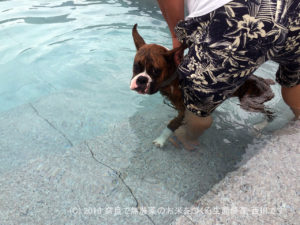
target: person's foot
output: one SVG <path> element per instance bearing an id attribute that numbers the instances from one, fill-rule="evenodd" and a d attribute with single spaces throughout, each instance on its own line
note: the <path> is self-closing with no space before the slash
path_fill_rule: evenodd
<path id="1" fill-rule="evenodd" d="M 200 144 L 197 138 L 195 139 L 192 138 L 188 136 L 187 132 L 186 127 L 185 125 L 181 125 L 174 133 L 174 136 L 170 137 L 169 140 L 174 146 L 178 148 L 181 147 L 189 151 L 193 151 L 197 149 L 198 148 Z"/>
<path id="2" fill-rule="evenodd" d="M 294 120 L 296 120 L 300 119 L 300 103 L 299 99 L 300 95 L 300 84 L 297 85 L 292 87 L 286 87 L 282 86 L 281 91 L 283 100 L 284 100 L 286 104 L 290 107 L 293 112 L 295 116 Z"/>
<path id="3" fill-rule="evenodd" d="M 187 110 L 185 110 L 185 114 L 183 124 L 176 130 L 175 130 L 173 138 L 169 139 L 171 143 L 175 146 L 179 147 L 181 145 L 187 150 L 194 150 L 198 148 L 200 144 L 198 140 L 200 136 L 204 131 L 210 127 L 213 121 L 211 116 L 204 117 L 200 117 Z"/>
<path id="4" fill-rule="evenodd" d="M 291 109 L 293 112 L 295 116 L 293 120 L 296 120 L 294 121 L 299 120 L 300 120 L 300 108 L 291 108 Z"/>

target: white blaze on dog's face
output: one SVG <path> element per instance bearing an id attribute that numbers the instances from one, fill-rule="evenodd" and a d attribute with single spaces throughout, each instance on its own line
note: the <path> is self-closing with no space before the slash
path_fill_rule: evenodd
<path id="1" fill-rule="evenodd" d="M 133 36 L 134 42 L 136 46 L 137 52 L 134 60 L 133 71 L 133 76 L 131 80 L 130 86 L 131 90 L 134 90 L 141 94 L 152 94 L 156 93 L 159 89 L 159 85 L 163 82 L 168 73 L 171 64 L 173 64 L 173 52 L 169 51 L 164 47 L 159 45 L 153 44 L 146 44 L 142 37 L 138 33 L 134 25 L 133 32 Z"/>
<path id="2" fill-rule="evenodd" d="M 140 94 L 148 94 L 150 89 L 150 86 L 152 82 L 152 78 L 148 75 L 146 71 L 143 72 L 138 74 L 131 80 L 130 89 L 133 90 L 137 91 Z"/>
<path id="3" fill-rule="evenodd" d="M 168 64 L 165 55 L 168 51 L 163 47 L 158 45 L 152 44 L 146 44 L 141 47 L 138 50 L 135 57 L 133 67 L 133 75 L 130 86 L 131 90 L 134 90 L 141 94 L 153 94 L 157 92 L 159 88 L 159 85 L 163 80 L 167 72 Z"/>

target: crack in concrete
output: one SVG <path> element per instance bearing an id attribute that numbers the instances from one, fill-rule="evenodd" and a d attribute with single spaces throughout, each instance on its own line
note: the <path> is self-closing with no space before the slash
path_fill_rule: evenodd
<path id="1" fill-rule="evenodd" d="M 31 104 L 33 103 L 29 103 L 29 105 L 37 115 L 39 117 L 45 121 L 45 122 L 55 130 L 62 136 L 64 137 L 64 139 L 68 142 L 71 147 L 73 147 L 74 146 L 70 139 L 61 131 L 54 126 L 49 120 L 40 115 L 40 114 L 36 108 Z"/>
<path id="2" fill-rule="evenodd" d="M 176 220 L 182 216 L 186 218 L 188 220 L 194 225 L 197 225 L 193 220 L 183 213 L 180 213 L 178 217 L 173 218 L 173 219 L 171 223 L 171 224 L 175 224 Z"/>
<path id="3" fill-rule="evenodd" d="M 125 186 L 127 188 L 131 195 L 134 199 L 136 203 L 136 206 L 135 206 L 140 213 L 141 213 L 140 205 L 138 200 L 136 196 L 134 194 L 132 190 L 129 186 L 124 180 L 122 176 L 121 172 L 102 162 L 96 158 L 94 153 L 86 141 L 84 142 L 91 154 L 93 159 L 100 164 L 108 168 L 114 172 Z M 156 225 L 153 220 L 148 214 L 142 213 L 144 215 L 150 220 L 152 224 Z"/>
<path id="4" fill-rule="evenodd" d="M 186 218 L 194 225 L 195 225 L 197 224 L 193 222 L 195 221 L 192 221 L 189 217 L 184 214 L 181 214 Z"/>

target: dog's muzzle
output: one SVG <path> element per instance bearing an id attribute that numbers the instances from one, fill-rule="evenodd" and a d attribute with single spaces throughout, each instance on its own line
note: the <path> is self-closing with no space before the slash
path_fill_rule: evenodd
<path id="1" fill-rule="evenodd" d="M 149 94 L 150 88 L 151 83 L 152 81 L 151 77 L 147 74 L 136 75 L 131 81 L 130 88 L 132 90 L 134 90 L 141 94 Z"/>

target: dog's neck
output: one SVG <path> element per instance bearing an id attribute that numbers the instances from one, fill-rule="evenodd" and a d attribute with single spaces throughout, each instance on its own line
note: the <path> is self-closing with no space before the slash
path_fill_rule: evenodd
<path id="1" fill-rule="evenodd" d="M 175 105 L 176 99 L 172 99 L 174 98 L 174 91 L 177 91 L 179 88 L 179 80 L 177 70 L 175 63 L 171 63 L 169 66 L 169 73 L 167 77 L 162 83 L 160 86 L 159 90 L 161 94 L 170 100 L 173 105 Z"/>
<path id="2" fill-rule="evenodd" d="M 171 76 L 170 76 L 160 84 L 160 88 L 158 89 L 162 89 L 169 86 L 170 85 L 177 79 L 178 79 L 178 74 L 176 69 L 175 72 L 172 73 Z"/>
<path id="3" fill-rule="evenodd" d="M 179 77 L 175 75 L 178 73 L 176 73 L 177 67 L 175 62 L 172 56 L 172 60 L 168 60 L 168 67 L 167 69 L 168 73 L 164 81 L 162 82 L 161 87 L 163 87 L 167 86 L 172 83 L 173 79 L 174 81 L 176 77 Z"/>

